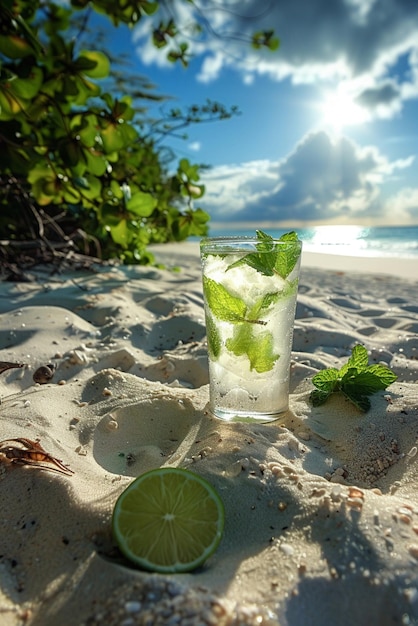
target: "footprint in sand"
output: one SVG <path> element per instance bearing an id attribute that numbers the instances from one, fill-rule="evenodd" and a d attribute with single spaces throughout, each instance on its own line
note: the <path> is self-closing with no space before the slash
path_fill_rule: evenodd
<path id="1" fill-rule="evenodd" d="M 387 317 L 376 317 L 372 319 L 372 320 L 375 325 L 381 328 L 385 328 L 386 329 L 391 328 L 396 325 L 398 324 L 398 320 L 393 318 Z"/>
<path id="2" fill-rule="evenodd" d="M 172 399 L 154 398 L 116 409 L 105 415 L 99 423 L 94 433 L 93 454 L 96 462 L 109 472 L 120 475 L 137 476 L 144 472 L 161 466 L 174 464 L 186 457 L 191 445 L 195 443 L 196 434 L 203 414 L 196 411 L 191 402 Z"/>
<path id="3" fill-rule="evenodd" d="M 209 383 L 207 352 L 205 347 L 199 345 L 191 352 L 186 352 L 183 354 L 171 352 L 163 353 L 161 357 L 146 367 L 138 366 L 138 375 L 145 376 L 148 380 L 155 381 L 159 381 L 168 384 L 175 383 L 183 387 L 192 388 L 200 387 Z M 137 374 L 135 366 L 131 371 L 132 374 Z"/>
<path id="4" fill-rule="evenodd" d="M 361 311 L 358 311 L 358 315 L 360 315 L 363 317 L 369 317 L 374 318 L 382 316 L 387 312 L 383 309 L 365 309 Z"/>
<path id="5" fill-rule="evenodd" d="M 202 340 L 206 334 L 205 324 L 197 322 L 186 315 L 179 315 L 174 317 L 157 322 L 153 327 L 147 338 L 147 346 L 149 350 L 154 351 L 169 350 L 175 348 L 180 342 L 184 344 Z"/>
<path id="6" fill-rule="evenodd" d="M 345 308 L 357 310 L 360 309 L 360 305 L 357 303 L 345 298 L 330 298 L 329 302 L 334 304 L 340 307 Z"/>
<path id="7" fill-rule="evenodd" d="M 416 305 L 405 305 L 401 307 L 402 309 L 402 310 L 413 313 L 418 313 L 418 306 Z"/>

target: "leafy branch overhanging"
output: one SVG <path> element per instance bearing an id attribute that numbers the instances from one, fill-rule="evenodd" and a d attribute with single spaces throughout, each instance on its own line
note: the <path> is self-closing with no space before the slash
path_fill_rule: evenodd
<path id="1" fill-rule="evenodd" d="M 192 123 L 227 119 L 239 111 L 211 101 L 182 110 L 175 107 L 158 120 L 148 118 L 146 102 L 163 100 L 145 78 L 136 77 L 134 89 L 129 87 L 132 81 L 100 41 L 92 48 L 89 21 L 94 11 L 105 14 L 115 25 L 132 26 L 164 7 L 166 3 L 143 0 L 71 0 L 71 7 L 58 5 L 49 0 L 3 0 L 0 10 L 0 257 L 4 269 L 7 265 L 29 266 L 40 262 L 87 257 L 106 259 L 116 258 L 125 263 L 151 263 L 153 259 L 148 244 L 205 235 L 209 214 L 194 205 L 206 191 L 199 178 L 202 167 L 184 158 L 175 163 L 168 159 L 164 139 L 171 134 L 177 134 Z M 180 40 L 178 25 L 171 19 L 151 30 L 154 46 L 167 49 L 168 58 L 188 66 L 188 43 Z M 255 34 L 250 43 L 255 47 L 277 48 L 278 42 L 270 32 Z"/>

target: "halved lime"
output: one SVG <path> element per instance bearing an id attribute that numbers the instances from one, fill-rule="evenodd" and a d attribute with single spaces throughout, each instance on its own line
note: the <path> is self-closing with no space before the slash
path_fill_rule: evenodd
<path id="1" fill-rule="evenodd" d="M 185 572 L 190 571 L 201 565 L 216 549 L 222 537 L 224 522 L 224 510 L 223 503 L 213 487 L 200 476 L 188 470 L 177 468 L 159 468 L 145 473 L 133 481 L 118 498 L 113 511 L 112 526 L 115 539 L 121 551 L 127 558 L 140 567 L 154 572 L 167 573 Z"/>

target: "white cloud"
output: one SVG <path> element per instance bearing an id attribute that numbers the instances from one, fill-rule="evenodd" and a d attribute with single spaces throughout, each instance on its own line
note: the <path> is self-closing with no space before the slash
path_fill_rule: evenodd
<path id="1" fill-rule="evenodd" d="M 241 73 L 244 82 L 249 83 L 257 75 L 265 75 L 278 82 L 288 77 L 295 83 L 342 83 L 373 116 L 389 117 L 399 113 L 404 99 L 418 96 L 418 2 L 412 0 L 302 0 L 262 3 L 257 0 L 226 0 L 217 4 L 209 0 L 196 0 L 195 3 L 172 2 L 168 5 L 170 13 L 181 27 L 182 34 L 189 35 L 190 51 L 202 63 L 196 77 L 200 82 L 214 81 L 226 67 L 231 67 Z M 164 53 L 155 49 L 149 41 L 149 18 L 136 28 L 135 38 L 142 61 L 148 64 L 168 65 Z M 267 51 L 253 51 L 249 45 L 242 42 L 243 37 L 248 39 L 256 30 L 274 30 L 281 40 L 280 49 L 274 53 Z M 206 19 L 221 37 L 206 36 L 203 41 L 197 39 L 186 27 L 196 19 L 203 23 Z M 391 76 L 396 65 L 401 58 L 405 68 L 401 75 Z M 152 19 L 157 23 L 164 18 L 164 4 Z"/>
<path id="2" fill-rule="evenodd" d="M 361 147 L 343 136 L 334 136 L 322 131 L 307 134 L 293 151 L 282 160 L 276 162 L 256 161 L 233 166 L 219 166 L 204 174 L 202 178 L 206 186 L 206 194 L 201 204 L 210 214 L 213 220 L 230 221 L 238 220 L 245 221 L 301 221 L 316 222 L 320 221 L 353 223 L 371 219 L 396 222 L 398 212 L 403 221 L 412 214 L 416 197 L 413 193 L 400 194 L 391 206 L 383 201 L 381 189 L 400 170 L 410 167 L 414 157 L 391 162 L 374 147 Z"/>
<path id="3" fill-rule="evenodd" d="M 191 142 L 188 146 L 188 149 L 194 152 L 197 152 L 201 150 L 201 143 L 198 141 L 193 141 L 195 142 Z"/>
<path id="4" fill-rule="evenodd" d="M 204 203 L 215 219 L 225 219 L 229 220 L 240 219 L 241 214 L 246 211 L 247 205 L 257 203 L 262 196 L 272 194 L 276 189 L 279 182 L 276 163 L 261 160 L 237 165 L 229 165 L 219 166 L 208 171 L 201 176 L 202 180 L 206 186 L 206 191 Z"/>
<path id="5" fill-rule="evenodd" d="M 203 83 L 210 83 L 218 77 L 221 70 L 223 66 L 223 57 L 222 53 L 218 51 L 218 52 L 205 57 L 202 64 L 201 70 L 197 76 L 198 80 Z"/>
<path id="6" fill-rule="evenodd" d="M 384 205 L 384 213 L 387 215 L 395 214 L 398 218 L 399 224 L 406 223 L 418 223 L 418 188 L 404 188 L 392 196 L 387 199 Z"/>

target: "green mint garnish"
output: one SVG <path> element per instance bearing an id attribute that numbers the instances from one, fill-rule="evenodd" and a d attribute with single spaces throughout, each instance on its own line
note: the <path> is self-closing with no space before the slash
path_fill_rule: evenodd
<path id="1" fill-rule="evenodd" d="M 216 359 L 219 357 L 221 350 L 221 341 L 217 327 L 211 315 L 207 315 L 206 318 L 206 326 L 208 347 L 208 351 L 212 359 Z"/>
<path id="2" fill-rule="evenodd" d="M 282 296 L 282 292 L 274 292 L 263 295 L 255 304 L 248 313 L 248 321 L 254 322 L 262 315 L 264 310 L 268 309 L 271 305 L 277 302 Z M 260 319 L 258 323 L 260 323 Z"/>
<path id="3" fill-rule="evenodd" d="M 237 356 L 247 355 L 250 362 L 250 367 L 260 373 L 270 371 L 280 355 L 273 353 L 273 340 L 270 332 L 254 333 L 254 326 L 265 326 L 267 322 L 260 318 L 269 308 L 282 297 L 289 295 L 288 290 L 281 292 L 273 292 L 264 295 L 249 309 L 244 301 L 228 292 L 224 286 L 210 278 L 203 276 L 203 288 L 206 300 L 211 313 L 207 318 L 207 334 L 208 348 L 211 358 L 218 358 L 221 350 L 221 341 L 212 315 L 220 320 L 236 325 L 232 336 L 226 343 L 227 349 Z"/>
<path id="4" fill-rule="evenodd" d="M 212 359 L 218 359 L 222 345 L 214 318 L 234 325 L 232 336 L 226 342 L 226 348 L 235 356 L 248 356 L 251 369 L 260 373 L 270 371 L 281 355 L 274 353 L 273 338 L 270 332 L 260 330 L 259 326 L 264 326 L 268 323 L 263 318 L 271 307 L 280 300 L 288 297 L 297 291 L 298 279 L 290 281 L 286 280 L 294 268 L 300 256 L 300 246 L 295 232 L 287 233 L 280 238 L 281 244 L 276 243 L 273 238 L 262 231 L 257 231 L 256 251 L 248 254 L 230 265 L 227 269 L 247 265 L 267 276 L 279 275 L 285 282 L 281 290 L 265 294 L 249 308 L 243 299 L 231 293 L 221 284 L 203 275 L 203 290 L 210 313 L 207 317 L 207 337 L 209 353 Z"/>
<path id="5" fill-rule="evenodd" d="M 244 265 L 248 265 L 257 271 L 265 275 L 270 276 L 276 274 L 280 276 L 284 279 L 287 278 L 295 266 L 300 256 L 300 251 L 297 234 L 293 231 L 285 234 L 280 238 L 281 244 L 275 243 L 273 238 L 269 235 L 258 229 L 256 232 L 258 243 L 256 244 L 257 252 L 250 253 L 230 265 L 227 269 Z"/>
<path id="6" fill-rule="evenodd" d="M 271 333 L 267 331 L 255 335 L 254 328 L 251 324 L 240 324 L 234 330 L 233 337 L 227 340 L 226 345 L 228 350 L 238 356 L 246 355 L 250 362 L 250 369 L 255 370 L 259 373 L 267 372 L 271 370 L 278 359 L 281 355 L 273 353 L 273 339 Z"/>
<path id="7" fill-rule="evenodd" d="M 316 389 L 311 392 L 310 397 L 311 401 L 314 406 L 322 405 L 333 393 L 341 391 L 353 404 L 363 412 L 367 412 L 371 405 L 369 397 L 378 391 L 384 390 L 391 384 L 397 380 L 397 376 L 390 368 L 377 364 L 369 365 L 366 347 L 357 344 L 352 350 L 352 354 L 348 361 L 341 369 L 331 368 L 320 371 L 311 379 Z"/>
<path id="8" fill-rule="evenodd" d="M 229 293 L 223 285 L 203 275 L 203 289 L 207 303 L 213 315 L 221 320 L 236 323 L 244 320 L 247 308 L 245 302 L 241 299 Z"/>
<path id="9" fill-rule="evenodd" d="M 275 292 L 266 294 L 260 298 L 250 310 L 244 301 L 240 298 L 232 294 L 221 284 L 205 276 L 203 278 L 203 288 L 206 300 L 211 311 L 214 316 L 223 321 L 234 323 L 247 322 L 253 324 L 266 325 L 266 322 L 259 318 L 266 309 L 283 297 L 289 295 L 289 291 L 287 289 L 280 292 Z"/>

